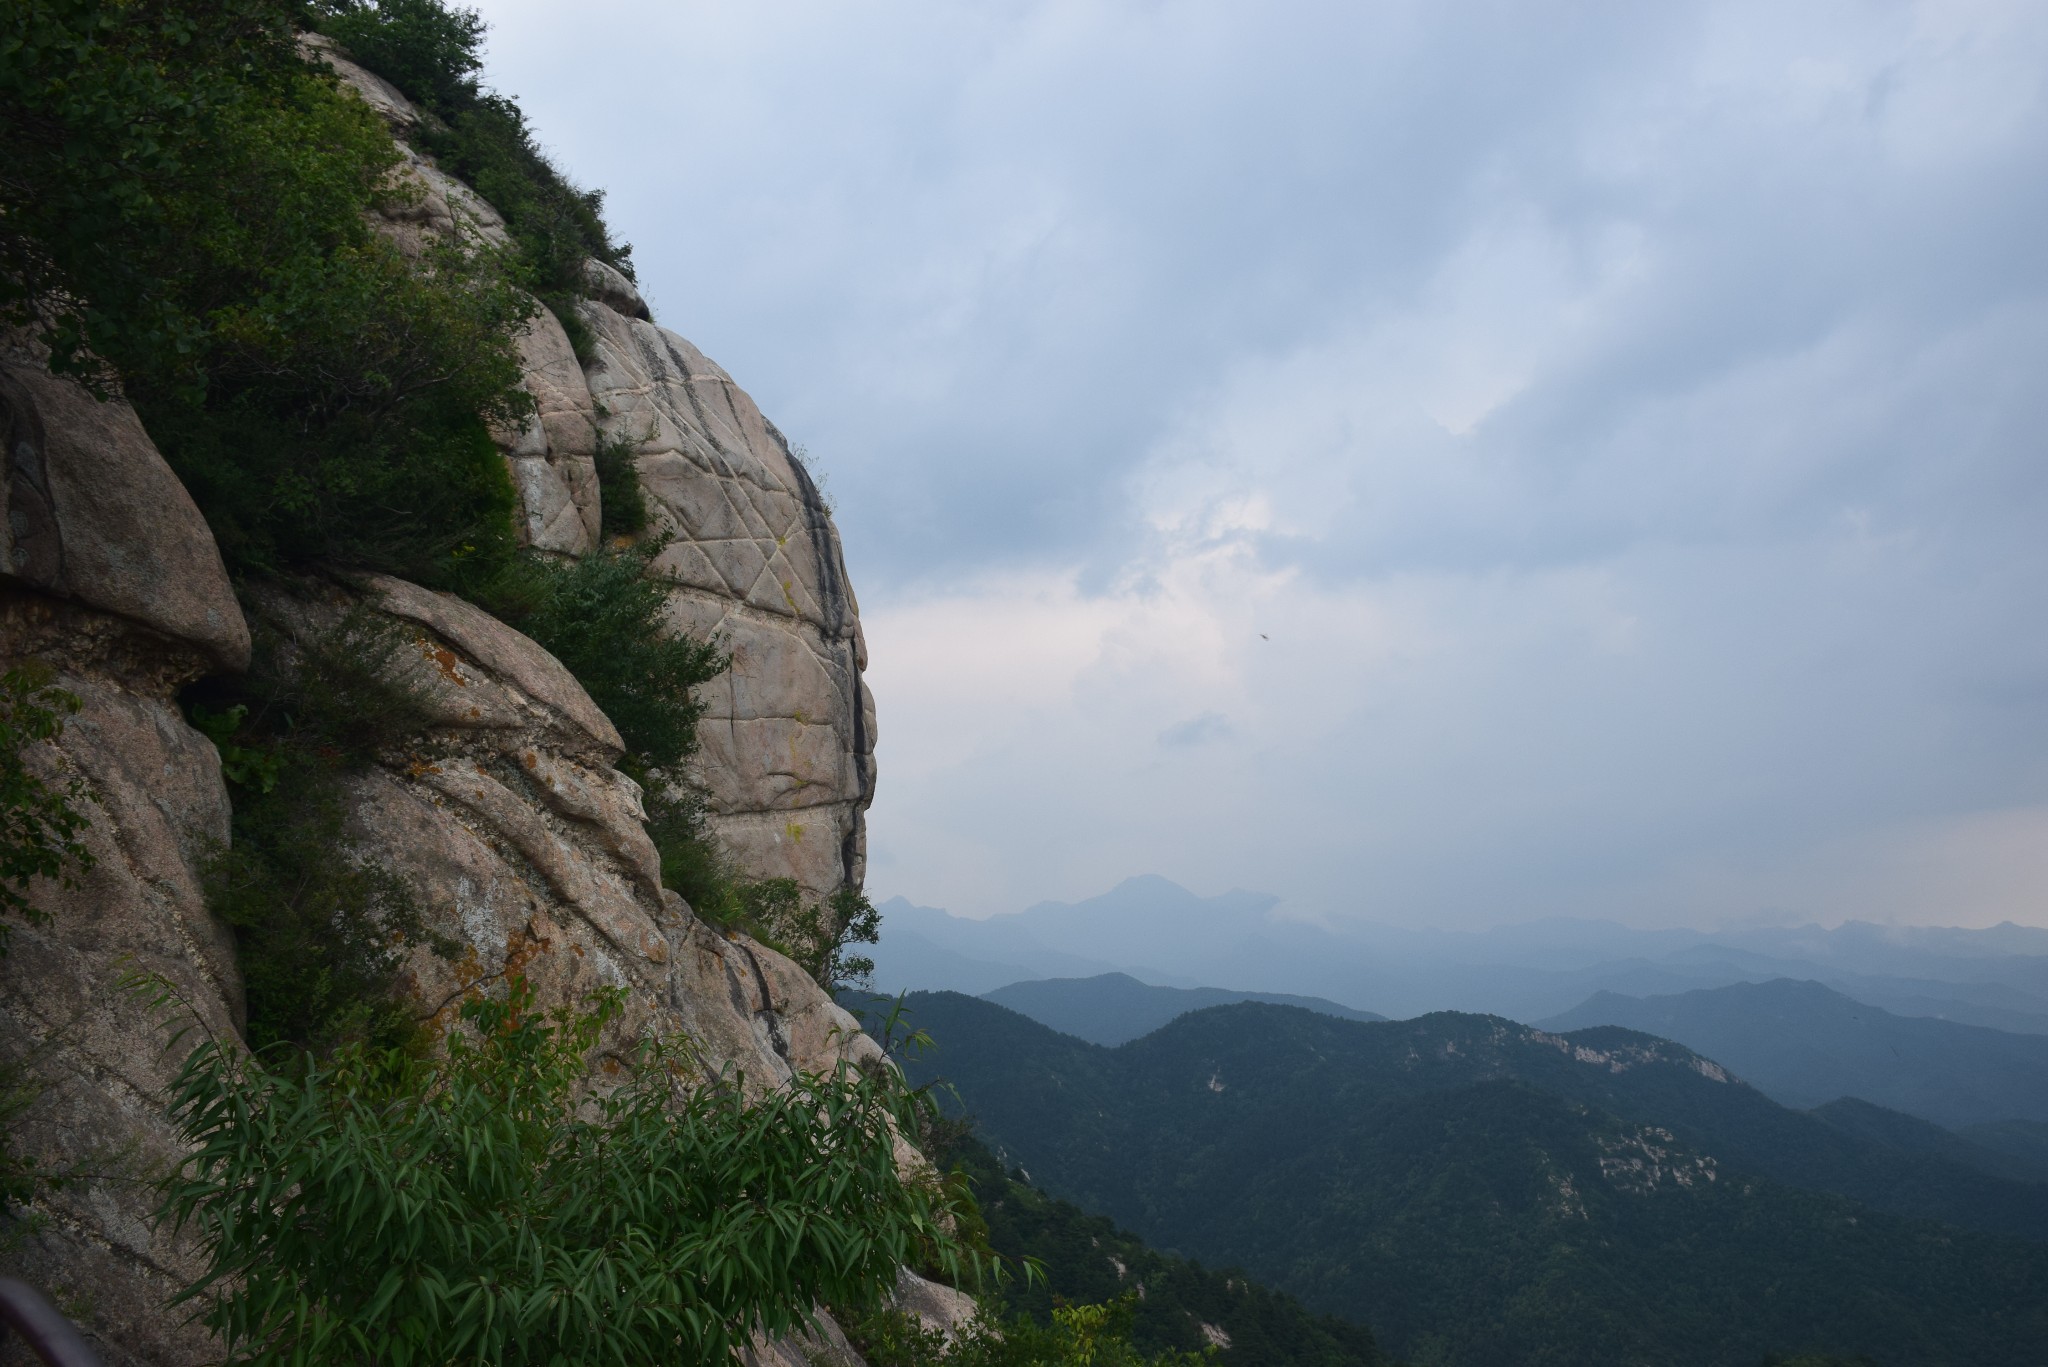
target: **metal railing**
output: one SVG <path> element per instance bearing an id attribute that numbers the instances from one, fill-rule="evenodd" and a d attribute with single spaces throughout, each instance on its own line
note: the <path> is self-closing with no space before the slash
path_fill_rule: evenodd
<path id="1" fill-rule="evenodd" d="M 76 1328 L 39 1293 L 27 1284 L 14 1278 L 0 1277 L 0 1342 L 4 1342 L 8 1330 L 20 1335 L 30 1350 L 48 1367 L 102 1367 L 101 1361 Z"/>

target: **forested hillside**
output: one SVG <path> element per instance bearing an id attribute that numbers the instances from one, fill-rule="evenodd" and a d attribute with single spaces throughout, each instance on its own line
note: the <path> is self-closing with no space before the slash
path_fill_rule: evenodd
<path id="1" fill-rule="evenodd" d="M 1406 1022 L 1352 1023 L 1256 1003 L 1201 1011 L 1117 1050 L 1089 1046 L 975 998 L 915 993 L 906 1004 L 936 1045 L 915 1072 L 948 1080 L 982 1135 L 1048 1191 L 1115 1219 L 1165 1250 L 1239 1264 L 1318 1309 L 1371 1323 L 1391 1352 L 1422 1363 L 1752 1363 L 1767 1352 L 1831 1351 L 1902 1364 L 2023 1362 L 2048 1336 L 2048 1190 L 1873 1145 L 1814 1118 L 1785 1110 L 1685 1048 L 1615 1029 L 1558 1037 L 1494 1018 L 1444 1014 Z"/>

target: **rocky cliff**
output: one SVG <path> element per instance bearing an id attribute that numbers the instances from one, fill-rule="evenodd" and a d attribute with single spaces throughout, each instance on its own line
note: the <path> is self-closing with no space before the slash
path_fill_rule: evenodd
<path id="1" fill-rule="evenodd" d="M 657 533 L 674 537 L 652 567 L 669 585 L 672 617 L 679 630 L 725 643 L 734 665 L 708 692 L 696 778 L 708 796 L 714 828 L 744 867 L 757 876 L 793 876 L 816 896 L 863 880 L 866 812 L 874 791 L 875 707 L 862 679 L 867 653 L 836 529 L 812 479 L 783 436 L 728 374 L 686 339 L 656 324 L 635 286 L 615 269 L 590 260 L 576 313 L 594 339 L 588 362 L 581 365 L 559 321 L 542 310 L 520 339 L 525 381 L 539 410 L 523 430 L 500 436 L 523 505 L 522 530 L 529 545 L 573 556 L 597 546 L 600 522 L 595 454 L 601 441 L 629 448 Z M 401 241 L 440 237 L 503 245 L 505 225 L 491 205 L 406 145 L 424 116 L 396 88 L 314 38 L 313 48 L 384 119 L 406 152 L 415 197 L 388 226 Z"/>
<path id="2" fill-rule="evenodd" d="M 847 1059 L 874 1066 L 880 1052 L 804 971 L 768 947 L 707 927 L 662 883 L 637 784 L 617 770 L 619 732 L 570 673 L 536 643 L 461 599 L 378 575 L 234 592 L 207 525 L 131 410 L 50 375 L 25 343 L 0 355 L 0 669 L 41 660 L 82 704 L 56 744 L 28 752 L 37 773 L 85 782 L 92 865 L 74 890 L 39 882 L 33 896 L 48 922 L 16 926 L 0 969 L 0 1060 L 20 1070 L 35 1095 L 14 1136 L 31 1160 L 82 1178 L 39 1199 L 39 1226 L 11 1262 L 76 1317 L 110 1363 L 200 1363 L 218 1348 L 165 1304 L 196 1269 L 192 1250 L 151 1224 L 148 1179 L 178 1157 L 161 1097 L 178 1055 L 162 1025 L 120 981 L 138 970 L 170 981 L 208 1031 L 230 1038 L 242 1027 L 242 986 L 231 935 L 208 914 L 201 870 L 228 839 L 231 801 L 216 747 L 188 725 L 175 694 L 193 680 L 249 667 L 252 623 L 288 668 L 346 617 L 386 622 L 407 645 L 391 668 L 426 710 L 420 732 L 349 779 L 343 819 L 361 857 L 400 876 L 456 955 L 413 951 L 403 979 L 422 1016 L 450 1007 L 466 989 L 521 971 L 548 1003 L 576 999 L 600 983 L 629 991 L 617 1038 L 687 1032 L 713 1066 L 735 1066 L 758 1088 Z M 750 875 L 794 877 L 817 895 L 861 880 L 875 732 L 858 617 L 833 524 L 802 464 L 742 389 L 687 341 L 655 325 L 630 281 L 593 261 L 577 312 L 595 341 L 581 364 L 558 320 L 543 311 L 520 340 L 526 383 L 538 410 L 521 431 L 500 433 L 530 546 L 567 557 L 595 549 L 602 527 L 596 459 L 601 443 L 629 445 L 664 549 L 649 571 L 663 577 L 676 629 L 722 640 L 733 662 L 711 691 L 697 767 L 717 831 Z M 399 240 L 503 234 L 489 204 L 412 152 L 405 171 L 420 190 L 387 225 Z M 330 61 L 402 139 L 421 117 L 394 88 L 329 52 Z M 965 1312 L 961 1297 L 908 1278 L 904 1295 L 941 1320 Z M 793 1345 L 762 1345 L 760 1355 L 802 1360 Z"/>

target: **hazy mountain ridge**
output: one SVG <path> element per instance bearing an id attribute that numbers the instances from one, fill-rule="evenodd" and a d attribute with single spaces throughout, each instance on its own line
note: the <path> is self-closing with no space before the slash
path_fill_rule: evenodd
<path id="1" fill-rule="evenodd" d="M 1572 1030 L 1595 1025 L 1619 1025 L 1675 1040 L 1718 1060 L 1782 1104 L 1808 1109 L 1851 1096 L 1953 1128 L 2008 1119 L 2048 1121 L 2048 1037 L 2016 1034 L 1943 1020 L 1898 1016 L 1852 999 L 1817 982 L 1777 979 L 1761 984 L 1744 983 L 1662 997 L 1634 998 L 1603 991 L 1567 1012 L 1540 1022 L 1547 1029 Z"/>
<path id="2" fill-rule="evenodd" d="M 1386 1017 L 1319 998 L 1280 994 L 1239 992 L 1216 988 L 1180 988 L 1147 985 L 1125 974 L 1113 973 L 1078 979 L 1048 979 L 1014 983 L 980 996 L 1058 1031 L 1093 1043 L 1113 1047 L 1148 1034 L 1191 1011 L 1246 1001 L 1297 1007 L 1341 1019 L 1382 1022 Z"/>
<path id="3" fill-rule="evenodd" d="M 1936 1155 L 1904 1151 L 1779 1106 L 1688 1048 L 1615 1027 L 1558 1035 L 1503 1020 L 1446 1013 L 1403 1022 L 1360 1024 L 1255 1003 L 1198 1011 L 1117 1050 L 1067 1038 L 995 1005 L 954 994 L 915 994 L 908 1004 L 938 1044 L 917 1075 L 948 1077 L 983 1129 L 1045 1188 L 1118 1220 L 1164 1249 L 1242 1264 L 1318 1308 L 1369 1321 L 1395 1353 L 1448 1362 L 1751 1362 L 1763 1352 L 1801 1344 L 1913 1363 L 2018 1361 L 2018 1346 L 2048 1340 L 2048 1245 L 1906 1218 L 1937 1215 L 1953 1223 L 2048 1238 L 2048 1189 L 2000 1179 Z"/>
<path id="4" fill-rule="evenodd" d="M 1233 892 L 1206 899 L 1157 876 L 1145 876 L 1078 903 L 1043 903 L 1020 912 L 975 921 L 894 898 L 885 903 L 875 982 L 881 990 L 953 990 L 980 994 L 1019 980 L 1125 973 L 1147 984 L 1312 996 L 1397 1018 L 1445 1009 L 1485 1012 L 1531 1022 L 1566 1012 L 1601 990 L 1642 998 L 1784 977 L 1819 981 L 1862 1002 L 1901 1014 L 1937 1017 L 2016 1032 L 2048 1034 L 2048 930 L 2008 925 L 1979 930 L 1868 925 L 1639 930 L 1609 922 L 1555 918 L 1474 931 L 1417 930 L 1363 922 L 1339 922 L 1327 927 L 1287 918 L 1286 908 L 1265 894 Z"/>

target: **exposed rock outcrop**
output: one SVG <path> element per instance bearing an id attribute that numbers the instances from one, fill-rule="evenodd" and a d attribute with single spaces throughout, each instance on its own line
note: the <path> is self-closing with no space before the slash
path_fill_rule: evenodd
<path id="1" fill-rule="evenodd" d="M 41 1226 L 15 1255 L 13 1266 L 83 1322 L 109 1363 L 191 1364 L 218 1357 L 210 1338 L 165 1309 L 169 1297 L 200 1270 L 191 1249 L 150 1224 L 155 1195 L 143 1182 L 180 1153 L 161 1095 L 182 1056 L 141 1000 L 119 986 L 128 973 L 158 974 L 176 988 L 208 1031 L 232 1038 L 242 993 L 230 936 L 207 914 L 198 871 L 210 848 L 228 839 L 229 805 L 214 745 L 186 725 L 171 694 L 185 680 L 248 662 L 249 635 L 206 526 L 126 404 L 103 402 L 19 357 L 0 365 L 0 405 L 11 455 L 1 480 L 8 551 L 0 578 L 0 669 L 41 659 L 82 705 L 57 742 L 26 757 L 46 782 L 83 778 L 92 796 L 84 842 L 95 862 L 74 890 L 39 884 L 33 901 L 52 918 L 46 925 L 15 924 L 0 969 L 0 1054 L 39 1094 L 11 1131 L 16 1149 L 45 1169 L 100 1173 L 99 1179 L 54 1190 L 37 1203 Z"/>
<path id="2" fill-rule="evenodd" d="M 0 440 L 4 440 L 4 479 L 0 479 L 0 576 L 148 630 L 165 642 L 186 646 L 214 668 L 237 670 L 247 666 L 251 642 L 212 539 L 201 514 L 125 403 L 102 403 L 76 383 L 55 378 L 38 364 L 30 347 L 0 341 Z"/>
<path id="3" fill-rule="evenodd" d="M 713 827 L 748 873 L 794 877 L 817 897 L 864 879 L 865 813 L 874 793 L 875 707 L 863 682 L 866 648 L 836 529 L 815 484 L 782 435 L 729 375 L 683 338 L 658 326 L 634 284 L 609 264 L 586 262 L 579 316 L 596 341 L 580 365 L 560 324 L 543 310 L 520 340 L 526 384 L 539 412 L 523 430 L 499 435 L 521 498 L 525 540 L 544 550 L 576 556 L 597 545 L 601 513 L 594 460 L 598 438 L 630 445 L 657 532 L 674 535 L 652 569 L 671 585 L 671 613 L 678 630 L 724 642 L 733 668 L 703 692 L 709 708 L 700 728 L 701 757 L 693 778 L 706 789 Z M 315 39 L 308 42 L 386 122 L 405 149 L 410 200 L 396 209 L 388 228 L 401 242 L 419 243 L 423 235 L 496 244 L 506 241 L 503 219 L 485 201 L 404 143 L 426 117 L 389 84 Z"/>
<path id="4" fill-rule="evenodd" d="M 863 681 L 865 646 L 835 527 L 812 480 L 778 431 L 727 374 L 681 337 L 594 300 L 580 309 L 596 340 L 597 360 L 585 371 L 611 439 L 633 441 L 641 486 L 662 529 L 675 535 L 651 568 L 671 584 L 670 611 L 679 630 L 724 641 L 733 667 L 703 691 L 710 709 L 698 732 L 702 746 L 696 776 L 708 793 L 716 829 L 746 867 L 757 874 L 795 877 L 818 895 L 862 879 L 865 871 L 865 812 L 874 790 L 874 705 Z"/>
<path id="5" fill-rule="evenodd" d="M 411 643 L 400 664 L 430 712 L 430 729 L 351 782 L 348 817 L 359 845 L 413 886 L 434 930 L 465 947 L 452 963 L 419 949 L 409 963 L 413 995 L 428 1007 L 452 1007 L 466 988 L 521 971 L 548 1005 L 579 1000 L 600 984 L 630 990 L 618 1037 L 686 1032 L 714 1065 L 736 1067 L 755 1088 L 778 1086 L 796 1069 L 827 1072 L 841 1059 L 874 1064 L 881 1050 L 802 970 L 772 949 L 710 930 L 659 882 L 659 859 L 643 828 L 642 795 L 634 782 L 611 766 L 622 750 L 617 732 L 572 676 L 540 646 L 458 598 L 374 575 L 354 587 L 301 598 L 266 592 L 256 602 L 259 621 L 286 640 L 285 655 L 311 644 L 361 601 L 400 625 Z"/>
<path id="6" fill-rule="evenodd" d="M 75 890 L 39 884 L 32 893 L 48 924 L 16 925 L 0 970 L 0 1054 L 38 1088 L 15 1140 L 32 1158 L 107 1175 L 38 1197 L 39 1228 L 8 1261 L 76 1317 L 109 1363 L 178 1366 L 217 1359 L 219 1346 L 166 1304 L 199 1270 L 193 1249 L 152 1226 L 150 1178 L 182 1156 L 164 1112 L 164 1089 L 184 1051 L 123 979 L 142 972 L 171 983 L 206 1030 L 230 1039 L 240 1030 L 243 994 L 231 935 L 207 913 L 201 870 L 230 836 L 230 800 L 215 747 L 186 724 L 174 695 L 190 680 L 248 668 L 252 633 L 204 520 L 127 405 L 50 376 L 30 350 L 0 342 L 0 668 L 40 659 L 83 704 L 56 743 L 30 755 L 38 773 L 88 785 L 92 866 Z M 462 600 L 395 579 L 369 576 L 320 586 L 250 591 L 246 608 L 287 661 L 359 607 L 387 618 L 406 643 L 398 660 L 428 709 L 424 733 L 347 782 L 346 822 L 358 848 L 415 889 L 433 929 L 462 946 L 452 961 L 418 949 L 406 966 L 421 1012 L 450 1011 L 467 989 L 522 972 L 548 1005 L 577 1000 L 599 983 L 629 991 L 611 1046 L 648 1034 L 688 1035 L 710 1067 L 740 1071 L 756 1091 L 842 1063 L 885 1067 L 880 1050 L 801 968 L 767 947 L 712 931 L 662 885 L 638 786 L 618 770 L 619 732 L 567 670 L 537 644 Z M 734 667 L 711 688 L 697 777 L 709 793 L 714 825 L 749 873 L 793 876 L 819 896 L 863 876 L 865 811 L 873 791 L 873 715 L 858 617 L 829 513 L 800 461 L 734 381 L 684 340 L 657 327 L 632 281 L 593 260 L 578 313 L 595 347 L 580 361 L 558 319 L 542 310 L 518 341 L 534 419 L 498 438 L 521 499 L 527 544 L 563 556 L 595 550 L 602 521 L 595 459 L 601 438 L 630 445 L 659 533 L 673 534 L 653 568 L 666 584 L 675 628 L 724 642 Z M 408 147 L 404 194 L 382 226 L 415 253 L 437 239 L 504 244 L 507 228 L 490 204 Z M 403 142 L 425 119 L 393 86 L 309 39 Z M 755 1345 L 758 1365 L 860 1361 L 829 1320 L 813 1338 Z M 902 1303 L 950 1332 L 972 1302 L 905 1274 Z M 899 1167 L 924 1166 L 899 1140 Z"/>

